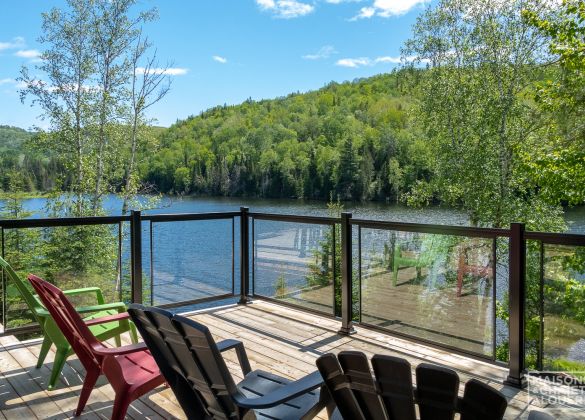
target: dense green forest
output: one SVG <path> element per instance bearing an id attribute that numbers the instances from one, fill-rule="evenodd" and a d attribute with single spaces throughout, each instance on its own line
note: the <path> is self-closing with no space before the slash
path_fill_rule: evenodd
<path id="1" fill-rule="evenodd" d="M 7 191 L 22 191 L 26 192 L 45 191 L 53 189 L 62 171 L 59 161 L 49 154 L 36 152 L 26 147 L 36 134 L 20 128 L 0 125 L 0 190 Z"/>
<path id="2" fill-rule="evenodd" d="M 142 150 L 139 169 L 142 181 L 163 193 L 274 197 L 288 197 L 328 199 L 332 194 L 342 199 L 365 200 L 397 200 L 418 179 L 428 179 L 430 154 L 422 138 L 408 121 L 408 111 L 413 99 L 401 86 L 399 74 L 383 74 L 374 77 L 343 83 L 332 82 L 320 90 L 271 100 L 255 101 L 249 100 L 240 105 L 215 107 L 187 120 L 178 122 L 167 129 L 157 129 L 159 149 L 154 153 L 148 149 Z M 6 143 L 12 144 L 12 158 L 3 158 L 2 168 L 17 169 L 32 181 L 26 183 L 26 190 L 44 190 L 55 184 L 56 172 L 37 173 L 28 165 L 23 165 L 23 159 L 46 165 L 53 160 L 46 156 L 40 160 L 23 146 L 33 135 L 20 129 L 6 127 Z M 6 191 L 9 187 L 6 182 L 2 185 Z"/>
<path id="3" fill-rule="evenodd" d="M 366 79 L 343 83 L 331 83 L 317 91 L 270 100 L 256 101 L 249 100 L 240 105 L 216 107 L 172 126 L 161 135 L 161 150 L 141 166 L 143 180 L 158 186 L 162 193 L 187 193 L 237 196 L 329 198 L 331 193 L 343 199 L 365 200 L 382 199 L 395 200 L 417 180 L 429 176 L 429 151 L 414 127 L 409 124 L 407 112 L 413 100 L 408 92 L 401 88 L 399 74 L 383 74 Z"/>
<path id="4" fill-rule="evenodd" d="M 0 152 L 4 153 L 8 151 L 16 150 L 20 150 L 22 146 L 32 135 L 32 133 L 20 128 L 4 125 L 0 125 Z"/>

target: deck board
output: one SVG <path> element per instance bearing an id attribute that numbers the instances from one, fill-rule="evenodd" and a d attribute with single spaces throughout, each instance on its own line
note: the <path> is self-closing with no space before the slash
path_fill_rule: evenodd
<path id="1" fill-rule="evenodd" d="M 502 382 L 507 373 L 506 369 L 489 363 L 468 358 L 443 350 L 422 345 L 366 328 L 356 327 L 357 333 L 349 337 L 336 334 L 341 324 L 338 320 L 284 307 L 273 303 L 258 300 L 247 306 L 228 306 L 187 314 L 208 326 L 216 340 L 235 338 L 244 342 L 253 368 L 267 370 L 292 379 L 297 379 L 315 370 L 315 360 L 322 354 L 352 349 L 362 351 L 369 357 L 381 353 L 405 357 L 413 367 L 424 361 L 456 369 L 463 383 L 471 378 L 477 378 L 501 390 L 510 400 L 506 418 L 526 418 L 531 409 L 542 409 L 557 417 L 579 419 L 584 407 L 542 406 L 526 392 L 503 386 Z M 0 419 L 37 418 L 67 419 L 72 417 L 85 372 L 75 357 L 69 359 L 59 380 L 59 387 L 53 391 L 45 390 L 54 354 L 50 352 L 42 369 L 34 368 L 41 345 L 39 339 L 20 342 L 13 336 L 0 338 Z M 149 419 L 186 418 L 170 389 L 162 386 L 133 403 L 128 413 L 128 419 Z M 105 379 L 101 378 L 89 401 L 82 418 L 93 419 L 110 418 L 114 392 Z M 234 352 L 225 352 L 226 363 L 237 382 L 243 377 Z M 129 337 L 125 333 L 122 343 L 129 344 Z M 324 411 L 319 418 L 327 418 Z"/>

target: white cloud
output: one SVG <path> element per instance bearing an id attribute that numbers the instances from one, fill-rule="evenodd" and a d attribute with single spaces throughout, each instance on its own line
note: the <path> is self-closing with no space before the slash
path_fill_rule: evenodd
<path id="1" fill-rule="evenodd" d="M 224 57 L 216 55 L 215 55 L 211 57 L 213 60 L 222 64 L 226 64 L 228 60 Z"/>
<path id="2" fill-rule="evenodd" d="M 13 79 L 9 78 L 3 78 L 5 79 L 0 79 L 0 86 L 6 84 L 13 84 L 17 82 Z"/>
<path id="3" fill-rule="evenodd" d="M 364 66 L 368 66 L 371 65 L 371 61 L 369 58 L 365 57 L 360 57 L 362 58 L 346 58 L 338 60 L 336 63 L 337 66 L 356 68 Z"/>
<path id="4" fill-rule="evenodd" d="M 350 58 L 346 58 L 338 60 L 335 64 L 342 67 L 357 68 L 367 66 L 373 66 L 381 63 L 392 64 L 400 64 L 403 60 L 399 57 L 385 56 L 381 56 L 376 58 L 372 59 L 368 57 Z M 405 60 L 407 61 L 411 61 L 415 58 L 410 57 L 406 57 Z"/>
<path id="5" fill-rule="evenodd" d="M 376 16 L 384 17 L 397 16 L 405 14 L 415 7 L 429 2 L 431 0 L 374 0 L 371 6 L 361 8 L 357 15 L 350 19 L 352 21 L 369 18 Z"/>
<path id="6" fill-rule="evenodd" d="M 276 8 L 276 5 L 274 0 L 256 0 L 256 3 L 263 9 L 272 9 Z"/>
<path id="7" fill-rule="evenodd" d="M 13 54 L 16 55 L 14 56 L 25 58 L 35 59 L 39 58 L 41 54 L 38 50 L 34 49 L 30 49 L 28 50 L 20 50 Z"/>
<path id="8" fill-rule="evenodd" d="M 383 17 L 396 16 L 404 14 L 408 12 L 415 7 L 424 4 L 429 0 L 374 0 L 374 6 L 378 11 L 378 15 Z"/>
<path id="9" fill-rule="evenodd" d="M 0 42 L 0 51 L 8 49 L 12 49 L 21 48 L 25 46 L 25 39 L 22 37 L 16 37 L 11 40 L 12 41 L 4 42 Z"/>
<path id="10" fill-rule="evenodd" d="M 336 54 L 337 52 L 333 46 L 329 45 L 326 45 L 322 47 L 314 54 L 309 54 L 302 56 L 303 59 L 310 60 L 316 60 L 329 58 L 332 54 Z"/>
<path id="11" fill-rule="evenodd" d="M 325 0 L 326 3 L 333 4 L 349 3 L 360 2 L 365 1 L 363 0 Z"/>
<path id="12" fill-rule="evenodd" d="M 359 14 L 350 19 L 350 21 L 354 21 L 359 19 L 370 18 L 375 15 L 376 11 L 377 10 L 373 7 L 362 7 L 358 13 Z"/>
<path id="13" fill-rule="evenodd" d="M 152 68 L 151 67 L 150 72 L 154 74 L 163 74 L 173 76 L 185 75 L 188 71 L 188 69 L 184 68 Z M 146 70 L 145 68 L 141 67 L 137 67 L 136 69 L 136 73 L 139 74 L 143 74 Z"/>
<path id="14" fill-rule="evenodd" d="M 401 58 L 399 57 L 385 56 L 381 56 L 383 57 L 379 57 L 374 60 L 375 63 L 388 63 L 397 64 L 401 62 Z"/>
<path id="15" fill-rule="evenodd" d="M 255 0 L 261 10 L 272 12 L 275 17 L 285 19 L 295 18 L 309 14 L 314 11 L 314 6 L 310 4 L 305 3 L 295 0 Z"/>

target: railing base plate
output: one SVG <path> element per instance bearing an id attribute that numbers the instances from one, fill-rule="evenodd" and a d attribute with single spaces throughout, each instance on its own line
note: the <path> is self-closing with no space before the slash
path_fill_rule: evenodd
<path id="1" fill-rule="evenodd" d="M 346 336 L 355 334 L 356 332 L 356 330 L 352 327 L 346 328 L 348 327 L 342 327 L 338 330 L 338 334 Z"/>
<path id="2" fill-rule="evenodd" d="M 526 388 L 528 384 L 525 376 L 523 376 L 519 378 L 515 378 L 508 376 L 503 382 L 504 385 L 510 386 L 515 388 L 522 389 Z"/>

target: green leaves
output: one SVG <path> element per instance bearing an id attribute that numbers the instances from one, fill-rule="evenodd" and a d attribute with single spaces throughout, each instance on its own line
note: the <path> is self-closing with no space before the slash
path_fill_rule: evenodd
<path id="1" fill-rule="evenodd" d="M 534 118 L 527 96 L 528 89 L 538 76 L 536 69 L 542 57 L 542 47 L 546 45 L 546 38 L 532 28 L 520 15 L 524 7 L 544 8 L 544 2 L 536 0 L 528 2 L 521 1 L 499 2 L 488 0 L 444 0 L 421 15 L 413 29 L 413 38 L 407 42 L 403 54 L 428 62 L 429 69 L 421 73 L 416 86 L 419 100 L 413 118 L 425 134 L 435 153 L 432 163 L 433 175 L 431 182 L 418 181 L 405 198 L 409 204 L 426 205 L 435 195 L 440 201 L 467 209 L 473 222 L 480 225 L 504 226 L 513 221 L 526 221 L 529 213 L 521 209 L 531 209 L 539 192 L 527 178 L 519 154 L 525 150 L 531 153 L 534 142 L 527 143 L 539 120 Z M 554 218 L 558 215 L 552 210 L 546 217 Z"/>
<path id="2" fill-rule="evenodd" d="M 217 107 L 173 126 L 163 135 L 162 142 L 166 147 L 157 154 L 149 157 L 149 163 L 142 166 L 144 176 L 147 182 L 156 183 L 164 192 L 177 192 L 175 170 L 183 165 L 192 172 L 191 192 L 200 193 L 236 195 L 254 195 L 266 197 L 302 197 L 327 199 L 331 192 L 347 199 L 396 199 L 415 181 L 428 173 L 427 146 L 414 135 L 409 138 L 408 110 L 412 101 L 410 97 L 397 92 L 396 86 L 402 75 L 386 74 L 350 83 L 331 84 L 319 91 L 292 95 L 285 98 L 256 102 L 249 100 L 240 105 L 231 107 Z"/>

